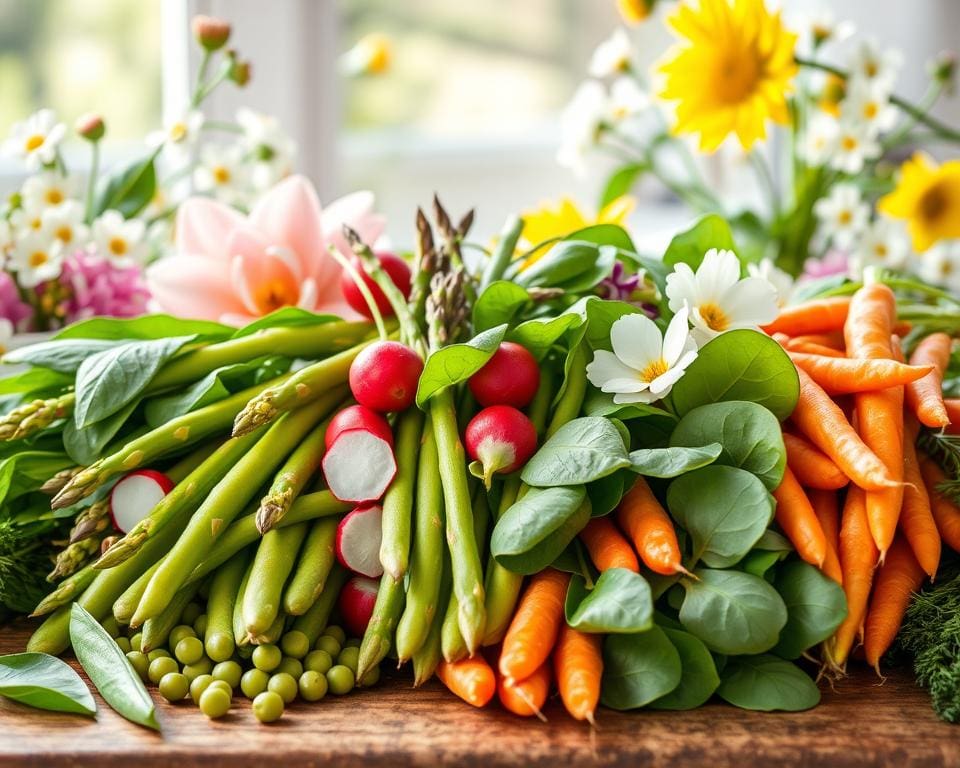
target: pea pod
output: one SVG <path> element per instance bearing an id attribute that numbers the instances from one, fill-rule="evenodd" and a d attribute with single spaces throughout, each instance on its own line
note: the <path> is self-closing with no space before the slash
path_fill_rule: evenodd
<path id="1" fill-rule="evenodd" d="M 304 633 L 312 646 L 320 635 L 326 628 L 340 592 L 348 577 L 347 571 L 336 562 L 326 581 L 323 591 L 314 604 L 304 614 L 297 617 L 293 624 L 292 629 Z"/>
<path id="2" fill-rule="evenodd" d="M 336 517 L 314 521 L 304 542 L 297 565 L 284 592 L 283 604 L 285 612 L 295 617 L 304 614 L 316 601 L 323 592 L 327 579 L 335 562 L 335 539 L 339 521 Z"/>
<path id="3" fill-rule="evenodd" d="M 405 576 L 408 567 L 411 538 L 411 523 L 419 444 L 423 429 L 423 412 L 411 407 L 399 417 L 395 453 L 398 467 L 396 475 L 385 497 L 383 505 L 382 536 L 380 559 L 384 569 L 396 582 Z"/>
<path id="4" fill-rule="evenodd" d="M 295 564 L 297 555 L 306 533 L 306 523 L 269 531 L 262 538 L 250 570 L 242 606 L 242 616 L 250 642 L 259 643 L 259 638 L 267 633 L 279 615 L 282 592 L 287 579 Z"/>
<path id="5" fill-rule="evenodd" d="M 248 558 L 246 552 L 240 552 L 217 570 L 211 581 L 206 610 L 207 624 L 204 636 L 204 644 L 207 655 L 215 662 L 227 661 L 233 654 L 235 647 L 233 627 L 233 614 L 241 584 L 247 571 Z"/>
<path id="6" fill-rule="evenodd" d="M 185 607 L 193 598 L 200 586 L 200 581 L 182 588 L 173 598 L 166 608 L 157 616 L 147 620 L 143 625 L 142 634 L 142 649 L 145 653 L 165 645 L 171 630 L 179 623 Z"/>

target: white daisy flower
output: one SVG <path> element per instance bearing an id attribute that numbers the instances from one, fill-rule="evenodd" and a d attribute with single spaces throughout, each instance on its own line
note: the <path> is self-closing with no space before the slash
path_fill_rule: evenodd
<path id="1" fill-rule="evenodd" d="M 921 278 L 929 282 L 940 286 L 953 293 L 960 293 L 960 240 L 950 240 L 937 243 L 922 254 L 918 272 Z"/>
<path id="2" fill-rule="evenodd" d="M 243 148 L 236 144 L 227 146 L 210 144 L 202 148 L 199 163 L 194 173 L 194 182 L 198 191 L 210 194 L 217 199 L 229 205 L 244 205 L 249 202 L 250 194 L 247 167 L 243 159 Z"/>
<path id="3" fill-rule="evenodd" d="M 830 159 L 830 167 L 849 175 L 859 174 L 863 169 L 866 161 L 874 159 L 880 156 L 882 149 L 870 127 L 859 120 L 853 121 L 841 120 L 834 150 Z"/>
<path id="4" fill-rule="evenodd" d="M 828 197 L 822 198 L 815 203 L 814 212 L 821 224 L 825 236 L 840 248 L 850 248 L 856 237 L 865 229 L 869 215 L 869 205 L 862 200 L 861 191 L 852 183 L 839 183 L 834 185 Z"/>
<path id="5" fill-rule="evenodd" d="M 6 318 L 0 318 L 0 355 L 6 354 L 9 351 L 11 342 L 14 334 L 14 327 L 12 322 Z"/>
<path id="6" fill-rule="evenodd" d="M 891 105 L 889 91 L 880 84 L 862 79 L 858 79 L 853 82 L 841 106 L 841 118 L 847 125 L 858 125 L 869 129 L 868 133 L 874 136 L 892 129 L 898 120 L 897 110 Z"/>
<path id="7" fill-rule="evenodd" d="M 777 303 L 779 307 L 785 306 L 789 301 L 795 286 L 794 278 L 789 274 L 776 266 L 773 260 L 769 258 L 764 258 L 758 263 L 750 263 L 746 266 L 750 277 L 765 279 L 777 293 Z"/>
<path id="8" fill-rule="evenodd" d="M 649 94 L 642 88 L 635 78 L 628 76 L 623 76 L 618 78 L 612 83 L 610 88 L 608 105 L 610 117 L 614 121 L 619 121 L 637 114 L 649 107 L 651 102 Z"/>
<path id="9" fill-rule="evenodd" d="M 66 250 L 75 250 L 86 245 L 89 233 L 88 229 L 84 223 L 84 206 L 76 200 L 67 200 L 59 205 L 45 209 L 42 215 L 42 229 L 46 235 L 60 242 Z"/>
<path id="10" fill-rule="evenodd" d="M 10 266 L 17 274 L 17 283 L 26 288 L 33 288 L 44 282 L 55 279 L 60 275 L 64 256 L 62 244 L 40 232 L 30 232 L 18 240 L 11 255 Z"/>
<path id="11" fill-rule="evenodd" d="M 557 161 L 561 166 L 569 168 L 580 176 L 586 171 L 585 160 L 587 153 L 597 145 L 601 128 L 608 113 L 609 105 L 606 91 L 601 83 L 595 80 L 588 80 L 581 84 L 561 114 L 560 121 L 561 142 L 557 154 Z"/>
<path id="12" fill-rule="evenodd" d="M 681 308 L 674 317 L 663 336 L 655 323 L 643 314 L 628 314 L 615 321 L 611 328 L 612 353 L 604 350 L 596 350 L 593 359 L 586 369 L 587 376 L 591 383 L 602 391 L 614 394 L 614 402 L 618 404 L 651 403 L 664 398 L 697 356 L 697 347 L 689 332 L 687 308 Z"/>
<path id="13" fill-rule="evenodd" d="M 855 25 L 849 20 L 838 21 L 830 9 L 826 8 L 821 8 L 809 18 L 808 28 L 810 37 L 815 48 L 830 42 L 838 43 L 852 36 L 856 30 Z"/>
<path id="14" fill-rule="evenodd" d="M 58 123 L 53 109 L 41 109 L 33 114 L 24 121 L 14 124 L 9 137 L 4 145 L 4 153 L 24 159 L 29 169 L 36 170 L 42 166 L 52 164 L 55 160 L 58 147 L 65 135 L 66 129 L 63 123 Z"/>
<path id="15" fill-rule="evenodd" d="M 22 206 L 16 209 L 11 213 L 9 221 L 14 234 L 18 236 L 25 236 L 32 232 L 38 232 L 42 230 L 43 224 L 42 213 L 43 215 L 43 208 L 38 208 Z"/>
<path id="16" fill-rule="evenodd" d="M 74 179 L 70 177 L 65 177 L 55 172 L 45 171 L 26 179 L 21 187 L 20 194 L 23 206 L 31 210 L 37 211 L 50 206 L 56 206 L 73 197 L 75 193 L 76 184 Z"/>
<path id="17" fill-rule="evenodd" d="M 146 138 L 147 144 L 154 148 L 162 146 L 173 164 L 181 164 L 188 161 L 192 150 L 199 138 L 204 121 L 204 115 L 199 110 L 190 110 L 166 124 L 163 129 L 149 133 Z"/>
<path id="18" fill-rule="evenodd" d="M 802 152 L 805 160 L 812 166 L 821 166 L 828 162 L 832 156 L 836 148 L 839 135 L 839 126 L 837 120 L 831 115 L 822 111 L 817 111 L 807 123 L 803 137 Z"/>
<path id="19" fill-rule="evenodd" d="M 851 57 L 849 65 L 850 75 L 854 85 L 857 80 L 864 80 L 891 92 L 904 60 L 903 54 L 898 49 L 887 47 L 881 47 L 874 39 L 865 39 L 859 43 Z"/>
<path id="20" fill-rule="evenodd" d="M 622 28 L 616 28 L 608 39 L 599 44 L 593 53 L 589 64 L 588 71 L 591 76 L 601 78 L 621 74 L 630 70 L 633 53 L 633 48 L 627 32 Z"/>
<path id="21" fill-rule="evenodd" d="M 242 144 L 246 149 L 252 164 L 250 180 L 257 191 L 267 190 L 291 172 L 293 157 L 296 151 L 296 143 L 285 134 L 275 117 L 256 112 L 247 108 L 241 108 L 237 113 L 236 118 L 243 131 Z"/>
<path id="22" fill-rule="evenodd" d="M 147 249 L 144 239 L 145 225 L 141 219 L 125 220 L 121 213 L 115 210 L 108 210 L 92 223 L 92 238 L 100 255 L 112 262 L 119 268 L 143 263 Z"/>
<path id="23" fill-rule="evenodd" d="M 674 272 L 667 276 L 666 289 L 670 309 L 678 313 L 684 306 L 689 308 L 694 338 L 700 346 L 725 331 L 744 328 L 756 328 L 771 322 L 778 316 L 777 291 L 766 279 L 758 277 L 740 278 L 740 261 L 731 250 L 709 249 L 696 273 L 685 263 L 677 264 Z"/>
<path id="24" fill-rule="evenodd" d="M 879 217 L 869 225 L 858 239 L 850 263 L 851 273 L 856 276 L 860 276 L 865 268 L 872 266 L 898 270 L 904 268 L 911 250 L 909 237 L 902 223 L 885 217 Z"/>
<path id="25" fill-rule="evenodd" d="M 0 218 L 0 265 L 12 249 L 14 245 L 14 236 L 13 229 L 10 224 L 6 219 Z"/>

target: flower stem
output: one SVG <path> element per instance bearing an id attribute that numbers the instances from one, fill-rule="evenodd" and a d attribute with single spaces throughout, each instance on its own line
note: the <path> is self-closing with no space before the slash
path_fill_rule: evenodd
<path id="1" fill-rule="evenodd" d="M 88 223 L 92 221 L 93 216 L 94 194 L 96 184 L 99 171 L 100 153 L 100 144 L 98 140 L 91 142 L 91 164 L 87 186 L 85 206 L 85 219 Z"/>
<path id="2" fill-rule="evenodd" d="M 195 108 L 199 106 L 205 96 L 204 89 L 204 83 L 211 59 L 212 54 L 210 50 L 204 49 L 198 70 L 196 82 L 191 101 L 191 108 Z"/>

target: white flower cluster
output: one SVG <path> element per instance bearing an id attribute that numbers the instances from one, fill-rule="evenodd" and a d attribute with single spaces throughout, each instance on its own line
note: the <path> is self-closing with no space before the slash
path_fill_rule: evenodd
<path id="1" fill-rule="evenodd" d="M 580 174 L 584 173 L 586 156 L 596 145 L 604 128 L 614 126 L 644 111 L 651 103 L 649 94 L 642 85 L 634 64 L 634 51 L 626 30 L 619 28 L 595 49 L 589 65 L 591 78 L 582 83 L 561 115 L 561 140 L 557 155 L 558 162 Z"/>

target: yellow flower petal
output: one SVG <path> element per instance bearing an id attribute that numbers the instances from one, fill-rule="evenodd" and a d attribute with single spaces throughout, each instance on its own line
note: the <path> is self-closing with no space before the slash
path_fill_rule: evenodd
<path id="1" fill-rule="evenodd" d="M 927 155 L 919 152 L 902 164 L 897 187 L 878 201 L 878 209 L 887 216 L 905 220 L 916 251 L 922 252 L 941 240 L 960 238 L 960 160 L 949 161 L 939 166 Z"/>

